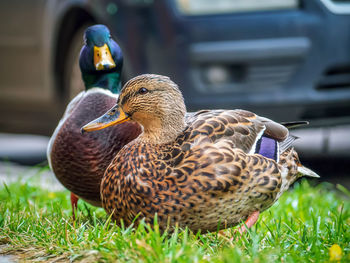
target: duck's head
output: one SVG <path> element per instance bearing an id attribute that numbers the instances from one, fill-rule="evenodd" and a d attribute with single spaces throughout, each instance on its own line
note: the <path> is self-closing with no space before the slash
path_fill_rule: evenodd
<path id="1" fill-rule="evenodd" d="M 95 25 L 87 28 L 84 34 L 84 41 L 85 43 L 81 50 L 80 54 L 79 63 L 86 89 L 98 86 L 118 92 L 120 88 L 120 80 L 123 61 L 122 51 L 117 43 L 113 39 L 108 28 L 103 25 Z M 118 90 L 112 90 L 117 88 Z"/>
<path id="2" fill-rule="evenodd" d="M 110 126 L 119 124 L 130 120 L 138 122 L 143 128 L 143 132 L 140 137 L 141 140 L 156 144 L 169 142 L 175 139 L 178 135 L 185 127 L 184 117 L 186 112 L 183 96 L 177 85 L 167 77 L 159 75 L 145 74 L 136 77 L 127 82 L 120 93 L 117 105 L 110 109 L 107 113 L 86 125 L 82 128 L 82 132 L 86 132 L 103 129 Z"/>

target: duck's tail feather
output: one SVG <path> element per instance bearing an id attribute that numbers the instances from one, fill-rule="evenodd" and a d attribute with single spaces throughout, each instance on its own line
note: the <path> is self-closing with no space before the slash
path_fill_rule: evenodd
<path id="1" fill-rule="evenodd" d="M 310 177 L 319 178 L 320 176 L 316 173 L 310 169 L 302 165 L 298 165 L 298 171 L 302 176 L 306 176 Z"/>
<path id="2" fill-rule="evenodd" d="M 294 121 L 290 122 L 282 122 L 281 124 L 286 127 L 286 128 L 291 129 L 301 126 L 307 125 L 310 123 L 307 121 Z"/>
<path id="3" fill-rule="evenodd" d="M 280 153 L 282 153 L 291 147 L 293 143 L 297 138 L 298 140 L 298 137 L 290 134 L 289 135 L 284 141 L 278 143 L 279 145 L 279 149 Z"/>
<path id="4" fill-rule="evenodd" d="M 288 149 L 290 148 L 293 143 L 299 137 L 289 134 L 288 138 L 285 140 L 279 143 L 280 151 L 283 152 Z M 301 176 L 306 176 L 310 177 L 319 178 L 320 176 L 316 173 L 310 169 L 302 165 L 301 165 L 298 160 L 298 171 Z M 307 121 L 295 121 L 291 122 L 282 122 L 281 124 L 286 127 L 286 128 L 291 129 L 301 126 L 307 125 L 310 123 Z"/>

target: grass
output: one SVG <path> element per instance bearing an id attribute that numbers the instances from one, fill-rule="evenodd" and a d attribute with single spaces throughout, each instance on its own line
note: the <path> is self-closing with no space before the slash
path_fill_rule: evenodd
<path id="1" fill-rule="evenodd" d="M 340 187 L 338 193 L 329 183 L 312 186 L 305 180 L 296 183 L 293 189 L 284 194 L 274 206 L 262 214 L 256 225 L 246 234 L 231 241 L 233 229 L 212 233 L 192 233 L 186 229 L 182 230 L 178 229 L 172 234 L 160 233 L 157 228 L 142 224 L 136 228 L 130 227 L 119 227 L 109 220 L 104 211 L 85 204 L 80 200 L 77 221 L 72 222 L 68 191 L 52 192 L 36 186 L 37 175 L 24 182 L 20 181 L 7 185 L 3 185 L 0 189 L 0 242 L 2 253 L 12 254 L 18 259 L 50 262 L 66 261 L 89 262 L 107 262 L 111 261 L 126 262 L 273 262 L 326 262 L 335 257 L 341 257 L 340 262 L 350 262 L 350 193 L 344 188 Z"/>

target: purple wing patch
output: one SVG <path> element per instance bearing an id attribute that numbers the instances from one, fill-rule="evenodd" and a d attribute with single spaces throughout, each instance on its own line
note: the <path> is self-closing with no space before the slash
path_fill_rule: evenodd
<path id="1" fill-rule="evenodd" d="M 261 154 L 263 156 L 268 158 L 273 159 L 277 161 L 277 154 L 278 148 L 277 141 L 269 137 L 263 136 L 257 141 L 255 153 Z"/>

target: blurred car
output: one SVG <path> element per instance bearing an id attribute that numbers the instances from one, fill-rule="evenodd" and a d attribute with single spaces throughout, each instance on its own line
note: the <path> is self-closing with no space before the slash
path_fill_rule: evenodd
<path id="1" fill-rule="evenodd" d="M 124 55 L 123 81 L 142 73 L 156 73 L 170 76 L 182 89 L 188 110 L 196 110 L 204 108 L 244 108 L 272 118 L 278 121 L 309 120 L 316 126 L 350 123 L 350 1 L 346 0 L 174 0 L 111 0 L 107 1 L 87 0 L 2 0 L 0 4 L 0 81 L 0 131 L 51 134 L 68 101 L 83 88 L 78 63 L 84 29 L 91 24 L 100 23 L 106 24 L 122 48 Z"/>

